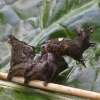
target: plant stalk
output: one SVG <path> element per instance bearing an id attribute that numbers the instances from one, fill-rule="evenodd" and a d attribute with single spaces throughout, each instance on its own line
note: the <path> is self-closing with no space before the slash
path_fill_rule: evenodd
<path id="1" fill-rule="evenodd" d="M 28 85 L 29 86 L 42 89 L 51 91 L 55 92 L 64 93 L 62 94 L 67 94 L 80 97 L 87 98 L 87 99 L 100 100 L 100 93 L 98 93 L 90 91 L 79 89 L 66 86 L 56 84 L 52 83 L 48 83 L 47 86 L 45 86 L 43 85 L 43 81 L 35 80 L 33 80 L 29 82 Z M 22 77 L 16 77 L 18 76 L 12 78 L 12 82 L 16 82 L 17 83 L 25 85 L 24 84 L 24 78 Z M 2 80 L 6 80 L 7 82 L 7 73 L 0 72 L 0 79 Z"/>

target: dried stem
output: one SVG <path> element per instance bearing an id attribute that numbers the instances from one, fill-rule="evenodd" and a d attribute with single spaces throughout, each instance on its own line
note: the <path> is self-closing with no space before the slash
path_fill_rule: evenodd
<path id="1" fill-rule="evenodd" d="M 28 85 L 29 86 L 43 89 L 52 91 L 61 93 L 68 94 L 81 97 L 95 100 L 100 100 L 100 94 L 95 92 L 83 90 L 82 89 L 78 89 L 66 86 L 56 84 L 52 83 L 50 83 L 46 86 L 43 85 L 43 81 L 33 80 L 29 82 Z M 24 78 L 22 77 L 14 77 L 13 76 L 12 81 L 20 84 L 23 84 L 24 80 Z M 7 80 L 7 73 L 0 72 L 0 79 L 3 80 Z"/>

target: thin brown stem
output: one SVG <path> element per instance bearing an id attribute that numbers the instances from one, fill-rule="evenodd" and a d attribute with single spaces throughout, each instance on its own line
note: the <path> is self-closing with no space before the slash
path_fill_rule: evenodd
<path id="1" fill-rule="evenodd" d="M 66 86 L 56 84 L 52 83 L 48 83 L 47 86 L 45 86 L 43 85 L 43 81 L 35 80 L 33 80 L 29 82 L 28 85 L 29 86 L 43 89 L 47 90 L 61 93 L 68 94 L 81 97 L 95 100 L 100 100 L 100 94 L 95 92 L 83 90 L 82 89 L 78 89 Z M 23 84 L 24 85 L 23 81 L 24 83 L 24 78 L 22 77 L 13 77 L 12 80 L 12 82 L 17 82 L 15 83 Z M 7 80 L 7 73 L 0 72 L 0 79 L 3 80 Z"/>

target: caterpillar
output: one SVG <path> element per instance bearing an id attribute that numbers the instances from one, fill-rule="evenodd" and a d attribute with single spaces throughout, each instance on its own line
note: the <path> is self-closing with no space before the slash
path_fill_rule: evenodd
<path id="1" fill-rule="evenodd" d="M 36 60 L 34 60 L 35 54 L 36 56 L 35 47 L 33 46 L 31 46 L 24 42 L 17 39 L 12 35 L 10 35 L 8 36 L 9 40 L 8 43 L 10 43 L 12 47 L 11 52 L 11 56 L 10 67 L 7 78 L 10 82 L 13 76 L 23 76 L 24 78 L 24 82 L 26 86 L 30 80 L 35 80 L 33 79 L 40 80 L 44 81 L 44 86 L 45 86 L 50 82 L 54 82 L 54 81 L 59 74 L 60 73 L 66 69 L 68 68 L 68 64 L 64 58 L 61 56 L 66 55 L 71 57 L 75 60 L 78 61 L 83 65 L 86 67 L 85 63 L 84 62 L 83 55 L 84 51 L 90 47 L 96 46 L 94 45 L 96 44 L 95 42 L 91 42 L 90 39 L 91 34 L 94 32 L 94 27 L 92 26 L 87 29 L 85 29 L 80 25 L 76 25 L 76 32 L 77 38 L 72 40 L 71 39 L 63 38 L 55 38 L 47 41 L 43 43 L 40 47 L 41 52 L 41 56 L 40 59 Z"/>

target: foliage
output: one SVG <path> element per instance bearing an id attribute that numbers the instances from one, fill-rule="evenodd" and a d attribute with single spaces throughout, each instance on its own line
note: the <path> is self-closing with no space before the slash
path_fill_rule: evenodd
<path id="1" fill-rule="evenodd" d="M 85 51 L 84 56 L 84 57 L 87 61 L 86 62 L 87 68 L 85 68 L 79 63 L 75 61 L 71 58 L 66 56 L 64 56 L 66 60 L 69 64 L 69 68 L 67 69 L 58 76 L 56 80 L 56 83 L 73 87 L 80 88 L 93 91 L 100 92 L 100 65 L 99 67 L 100 61 L 100 43 L 99 45 L 100 39 L 99 40 L 100 34 L 99 35 L 100 28 L 100 24 L 99 19 L 100 21 L 100 6 L 99 2 L 100 0 L 25 0 L 0 0 L 0 53 L 0 70 L 6 73 L 9 69 L 10 53 L 10 49 L 11 49 L 7 42 L 7 36 L 8 34 L 12 34 L 21 40 L 22 40 L 28 43 L 28 44 L 36 46 L 37 53 L 40 54 L 39 51 L 39 46 L 45 41 L 52 38 L 60 37 L 64 37 L 74 39 L 76 35 L 75 34 L 75 25 L 78 24 L 82 24 L 84 28 L 87 28 L 91 26 L 95 26 L 95 31 L 92 35 L 91 37 L 91 41 L 96 41 L 97 45 L 93 48 L 91 48 Z M 68 100 L 80 100 L 82 99 L 76 97 L 65 95 L 54 93 L 50 93 L 50 92 L 37 89 L 34 89 L 16 84 L 10 82 L 0 81 L 0 100 L 26 100 L 24 99 L 31 100 L 51 100 L 55 99 L 58 100 L 58 99 L 62 100 L 68 98 L 70 99 Z M 87 99 L 83 99 L 81 100 L 86 100 Z"/>

